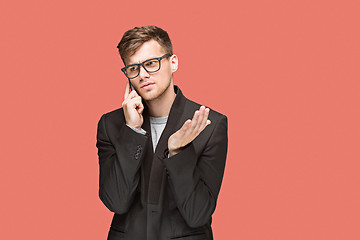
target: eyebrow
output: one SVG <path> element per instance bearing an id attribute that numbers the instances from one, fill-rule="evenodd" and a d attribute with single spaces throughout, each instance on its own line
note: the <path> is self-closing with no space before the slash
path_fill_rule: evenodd
<path id="1" fill-rule="evenodd" d="M 142 63 L 149 60 L 158 58 L 160 57 L 150 57 L 152 58 L 145 59 L 145 60 L 138 63 L 134 63 L 128 64 L 125 66 L 136 65 Z"/>

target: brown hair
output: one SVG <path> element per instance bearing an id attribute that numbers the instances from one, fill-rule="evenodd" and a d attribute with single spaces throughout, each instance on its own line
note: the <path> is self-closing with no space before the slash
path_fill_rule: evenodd
<path id="1" fill-rule="evenodd" d="M 136 27 L 125 32 L 122 38 L 117 47 L 119 51 L 121 57 L 125 65 L 125 59 L 133 55 L 142 44 L 150 40 L 154 40 L 158 42 L 160 46 L 164 49 L 165 53 L 169 53 L 169 54 L 173 55 L 173 50 L 171 41 L 167 32 L 160 28 L 155 26 L 144 26 L 140 27 Z"/>

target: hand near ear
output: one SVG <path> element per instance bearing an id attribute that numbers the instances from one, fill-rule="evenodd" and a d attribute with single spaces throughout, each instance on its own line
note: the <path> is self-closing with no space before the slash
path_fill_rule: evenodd
<path id="1" fill-rule="evenodd" d="M 141 98 L 135 90 L 135 89 L 131 91 L 130 88 L 129 82 L 127 82 L 124 98 L 122 105 L 124 112 L 126 123 L 127 125 L 140 130 L 143 123 L 143 118 L 142 113 L 144 109 L 143 103 Z"/>

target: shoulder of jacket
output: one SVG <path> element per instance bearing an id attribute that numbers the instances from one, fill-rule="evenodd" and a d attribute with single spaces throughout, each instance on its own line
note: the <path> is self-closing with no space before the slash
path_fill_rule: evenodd
<path id="1" fill-rule="evenodd" d="M 217 121 L 219 119 L 224 118 L 222 117 L 227 118 L 227 116 L 215 110 L 208 106 L 204 105 L 204 106 L 209 108 L 210 110 L 209 116 L 208 118 L 213 121 Z M 194 111 L 194 112 L 199 109 L 202 105 L 187 98 L 186 99 L 186 104 L 188 109 Z"/>
<path id="2" fill-rule="evenodd" d="M 124 115 L 123 108 L 120 108 L 113 110 L 109 112 L 103 114 L 102 117 L 108 121 L 112 121 L 121 122 L 122 119 L 124 119 Z"/>

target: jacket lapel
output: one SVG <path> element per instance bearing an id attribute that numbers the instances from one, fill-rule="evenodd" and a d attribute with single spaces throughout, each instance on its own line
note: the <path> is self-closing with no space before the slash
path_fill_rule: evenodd
<path id="1" fill-rule="evenodd" d="M 186 99 L 183 95 L 179 87 L 175 85 L 174 89 L 176 96 L 172 105 L 165 128 L 162 133 L 160 137 L 159 141 L 155 149 L 155 154 L 149 154 L 150 150 L 153 152 L 153 149 L 151 137 L 151 131 L 148 111 L 146 107 L 143 112 L 144 122 L 142 128 L 150 135 L 149 140 L 148 149 L 145 161 L 145 180 L 148 187 L 147 196 L 147 202 L 153 204 L 158 204 L 162 186 L 163 182 L 164 166 L 160 159 L 164 157 L 164 154 L 167 149 L 168 145 L 168 138 L 175 132 L 183 126 L 183 121 L 182 121 Z"/>
<path id="2" fill-rule="evenodd" d="M 145 103 L 143 102 L 144 106 L 143 117 L 144 121 L 142 127 L 146 132 L 146 134 L 148 137 L 147 143 L 144 154 L 144 158 L 143 163 L 141 168 L 142 180 L 141 179 L 142 187 L 142 193 L 144 193 L 141 197 L 144 202 L 148 202 L 148 199 L 150 176 L 153 160 L 154 155 L 153 148 L 152 140 L 150 123 L 148 110 L 147 109 Z"/>
<path id="3" fill-rule="evenodd" d="M 162 156 L 164 155 L 164 151 L 167 149 L 168 145 L 168 138 L 175 132 L 179 129 L 180 129 L 183 124 L 181 121 L 180 123 L 180 121 L 182 117 L 185 104 L 185 98 L 182 93 L 180 89 L 176 86 L 174 86 L 174 88 L 176 95 L 175 99 L 172 105 L 166 125 L 166 126 L 162 133 L 158 143 L 155 150 L 155 155 Z"/>

